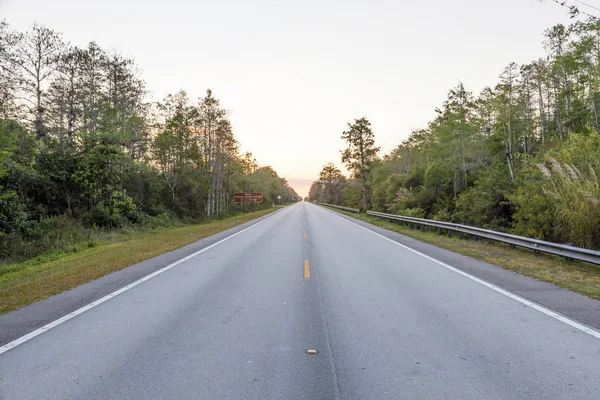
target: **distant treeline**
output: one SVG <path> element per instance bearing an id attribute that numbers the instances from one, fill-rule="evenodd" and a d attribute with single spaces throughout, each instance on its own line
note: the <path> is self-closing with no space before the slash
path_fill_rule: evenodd
<path id="1" fill-rule="evenodd" d="M 35 24 L 26 32 L 13 32 L 6 22 L 0 22 L 0 260 L 29 258 L 52 248 L 60 248 L 80 239 L 86 229 L 111 229 L 138 226 L 159 226 L 178 221 L 197 221 L 240 211 L 241 207 L 233 203 L 233 193 L 237 191 L 260 191 L 264 193 L 263 208 L 277 202 L 277 196 L 282 195 L 281 204 L 299 196 L 271 167 L 258 165 L 251 153 L 241 154 L 227 113 L 209 89 L 203 98 L 193 101 L 182 91 L 168 96 L 160 103 L 149 103 L 144 82 L 134 62 L 116 53 L 106 51 L 93 42 L 84 48 L 74 47 L 65 42 L 60 34 L 47 27 Z"/>
<path id="2" fill-rule="evenodd" d="M 367 120 L 357 120 L 343 136 L 352 151 L 358 151 L 358 157 L 341 159 L 352 173 L 352 178 L 346 179 L 332 162 L 324 167 L 318 182 L 313 183 L 309 197 L 314 200 L 401 214 L 463 223 L 590 248 L 600 249 L 600 25 L 598 18 L 568 26 L 558 25 L 546 30 L 544 45 L 548 54 L 526 65 L 509 64 L 500 74 L 498 83 L 475 96 L 460 83 L 450 91 L 427 128 L 415 131 L 391 152 L 379 159 L 375 145 L 365 146 L 365 139 L 373 137 Z M 347 132 L 360 132 L 349 141 Z M 361 198 L 364 190 L 366 202 Z M 371 149 L 371 156 L 364 152 Z"/>

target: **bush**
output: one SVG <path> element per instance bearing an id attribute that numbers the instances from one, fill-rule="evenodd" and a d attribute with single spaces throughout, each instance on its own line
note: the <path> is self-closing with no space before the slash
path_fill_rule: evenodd
<path id="1" fill-rule="evenodd" d="M 443 209 L 444 210 L 440 210 L 434 215 L 432 217 L 433 220 L 440 221 L 449 222 L 451 219 L 451 215 L 447 210 Z"/>
<path id="2" fill-rule="evenodd" d="M 151 216 L 144 213 L 138 212 L 136 216 L 136 223 L 140 225 L 141 227 L 149 229 L 164 228 L 174 225 L 175 221 L 173 216 L 166 212 L 155 216 Z"/>
<path id="3" fill-rule="evenodd" d="M 516 209 L 513 215 L 513 229 L 515 233 L 525 236 L 550 240 L 554 239 L 552 234 L 554 222 L 554 205 L 543 188 L 543 181 L 541 172 L 535 167 L 527 166 L 521 173 L 518 179 L 516 188 L 512 192 L 507 195 L 510 201 Z"/>
<path id="4" fill-rule="evenodd" d="M 127 224 L 128 220 L 120 214 L 110 210 L 103 201 L 102 201 L 83 215 L 82 217 L 82 221 L 92 227 L 94 226 L 101 227 L 114 228 L 118 228 L 123 226 Z"/>
<path id="5" fill-rule="evenodd" d="M 570 242 L 585 248 L 600 248 L 600 180 L 598 176 L 600 172 L 600 139 L 598 135 L 586 136 L 573 134 L 571 141 L 563 143 L 560 147 L 550 152 L 540 159 L 529 159 L 516 188 L 508 197 L 515 207 L 514 228 L 517 233 L 527 236 L 538 237 L 558 242 Z"/>
<path id="6" fill-rule="evenodd" d="M 511 219 L 511 209 L 508 204 L 505 194 L 511 190 L 513 184 L 508 175 L 505 171 L 506 165 L 502 164 L 496 164 L 483 171 L 473 185 L 459 195 L 455 203 L 456 207 L 452 217 L 453 222 L 497 230 L 509 227 Z"/>
<path id="7" fill-rule="evenodd" d="M 229 213 L 225 212 L 220 212 L 216 217 L 217 220 L 223 220 L 232 217 L 234 214 Z M 270 207 L 264 207 L 264 206 L 259 209 L 266 209 Z M 257 210 L 258 212 L 258 209 Z"/>
<path id="8" fill-rule="evenodd" d="M 50 250 L 55 251 L 67 249 L 76 246 L 89 239 L 90 235 L 88 231 L 77 220 L 64 216 L 56 216 L 43 219 L 36 223 L 32 223 L 24 233 L 16 232 L 9 234 L 0 235 L 0 259 L 23 259 L 35 257 Z"/>
<path id="9" fill-rule="evenodd" d="M 425 216 L 425 210 L 417 207 L 418 208 L 408 208 L 401 211 L 400 214 L 407 217 L 422 218 L 426 217 Z"/>

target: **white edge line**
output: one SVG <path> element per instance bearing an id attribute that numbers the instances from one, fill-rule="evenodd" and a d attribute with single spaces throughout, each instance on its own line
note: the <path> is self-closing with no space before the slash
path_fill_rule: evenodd
<path id="1" fill-rule="evenodd" d="M 594 337 L 600 340 L 600 332 L 556 312 L 492 284 L 467 273 L 436 259 L 391 239 L 354 222 L 340 216 L 337 213 L 327 210 L 337 217 L 347 222 L 357 226 L 396 245 L 427 259 L 482 285 L 487 287 L 501 294 L 557 320 Z"/>
<path id="2" fill-rule="evenodd" d="M 274 212 L 274 214 L 252 225 L 230 235 L 202 249 L 176 261 L 117 290 L 95 301 L 72 312 L 31 332 L 0 347 L 0 355 L 30 340 L 55 327 L 95 307 L 153 278 L 198 255 L 226 241 L 251 229 L 269 220 L 282 212 L 285 208 Z"/>

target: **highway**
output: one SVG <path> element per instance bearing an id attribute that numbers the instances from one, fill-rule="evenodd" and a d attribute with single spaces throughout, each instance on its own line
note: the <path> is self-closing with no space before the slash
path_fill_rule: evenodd
<path id="1" fill-rule="evenodd" d="M 285 208 L 212 247 L 0 354 L 0 399 L 466 399 L 598 399 L 600 395 L 600 339 L 597 331 L 541 308 L 503 290 L 414 251 L 326 209 L 306 202 Z"/>

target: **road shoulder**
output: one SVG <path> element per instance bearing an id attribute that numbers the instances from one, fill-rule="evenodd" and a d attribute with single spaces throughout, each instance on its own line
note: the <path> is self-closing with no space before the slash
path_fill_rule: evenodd
<path id="1" fill-rule="evenodd" d="M 156 271 L 168 265 L 249 227 L 282 211 L 282 209 L 239 225 L 235 227 L 218 233 L 182 247 L 132 265 L 76 287 L 23 307 L 0 315 L 0 346 L 8 343 L 47 324 L 95 301 Z"/>
<path id="2" fill-rule="evenodd" d="M 551 283 L 535 279 L 468 256 L 462 255 L 384 228 L 351 217 L 333 210 L 324 208 L 342 218 L 368 229 L 396 242 L 409 247 L 442 262 L 494 285 L 553 310 L 565 316 L 596 329 L 600 329 L 600 301 L 560 287 Z"/>

